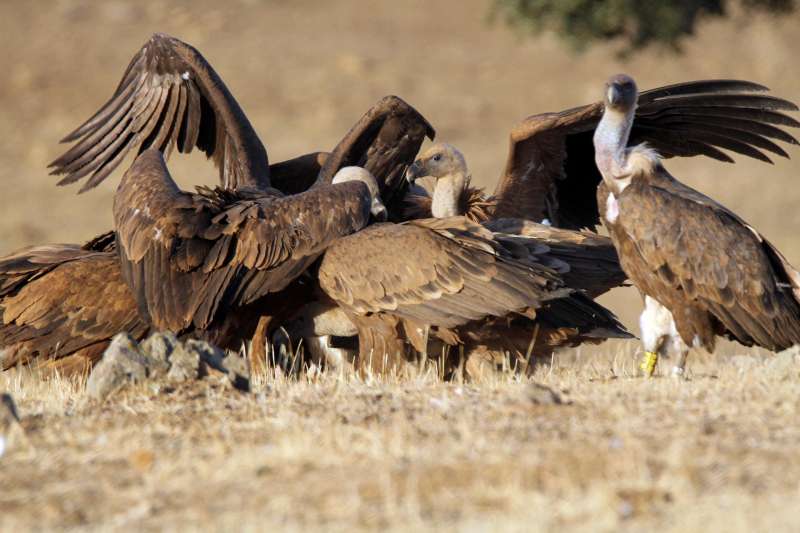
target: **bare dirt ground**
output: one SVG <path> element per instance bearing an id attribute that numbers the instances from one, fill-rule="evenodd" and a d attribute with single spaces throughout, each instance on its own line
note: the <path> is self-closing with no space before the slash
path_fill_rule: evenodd
<path id="1" fill-rule="evenodd" d="M 789 356 L 773 357 L 727 344 L 715 356 L 690 359 L 691 380 L 633 378 L 635 343 L 562 353 L 553 368 L 542 368 L 533 379 L 560 391 L 569 404 L 536 404 L 527 380 L 508 379 L 486 384 L 441 384 L 434 377 L 366 383 L 329 375 L 292 382 L 270 378 L 257 395 L 240 395 L 206 384 L 171 391 L 142 388 L 101 406 L 86 401 L 80 385 L 30 376 L 0 376 L 0 387 L 16 396 L 30 446 L 9 450 L 0 461 L 0 528 L 179 529 L 351 528 L 498 530 L 708 530 L 798 530 L 798 371 Z M 56 188 L 45 167 L 59 152 L 58 139 L 91 114 L 111 93 L 131 56 L 155 30 L 169 32 L 196 45 L 224 78 L 264 140 L 273 161 L 333 146 L 365 109 L 384 94 L 396 93 L 417 107 L 437 127 L 439 138 L 462 147 L 478 184 L 491 186 L 504 163 L 508 129 L 524 116 L 594 101 L 607 75 L 627 71 L 645 88 L 687 79 L 737 77 L 763 82 L 780 95 L 800 102 L 798 15 L 775 20 L 740 16 L 703 26 L 682 57 L 651 51 L 622 62 L 605 46 L 575 57 L 553 39 L 526 40 L 503 26 L 487 24 L 487 0 L 386 2 L 342 1 L 140 2 L 58 1 L 47 3 L 14 1 L 0 2 L 0 214 L 0 255 L 27 244 L 82 241 L 111 226 L 111 198 L 119 176 L 79 197 L 75 188 Z M 772 166 L 741 160 L 732 166 L 699 159 L 667 163 L 675 174 L 734 209 L 776 243 L 799 266 L 800 150 L 789 150 L 795 158 Z M 216 173 L 200 154 L 171 160 L 171 170 L 183 186 L 214 182 Z M 603 299 L 634 329 L 639 303 L 633 290 L 621 290 Z"/>

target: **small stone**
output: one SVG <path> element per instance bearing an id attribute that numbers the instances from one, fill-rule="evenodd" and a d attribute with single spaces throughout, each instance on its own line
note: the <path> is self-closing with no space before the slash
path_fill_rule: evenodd
<path id="1" fill-rule="evenodd" d="M 233 354 L 226 354 L 223 350 L 204 341 L 191 339 L 185 342 L 185 350 L 197 353 L 203 364 L 212 369 L 225 374 L 233 387 L 240 390 L 246 391 L 250 391 L 250 375 L 249 366 L 246 359 Z"/>
<path id="2" fill-rule="evenodd" d="M 86 390 L 90 397 L 100 400 L 104 399 L 127 384 L 143 381 L 148 375 L 149 358 L 141 353 L 137 344 L 127 333 L 120 333 L 114 337 L 105 352 L 101 361 L 96 364 L 87 381 Z"/>
<path id="3" fill-rule="evenodd" d="M 527 390 L 529 400 L 536 405 L 561 405 L 566 403 L 559 393 L 547 386 L 536 383 L 532 383 Z"/>
<path id="4" fill-rule="evenodd" d="M 196 379 L 200 376 L 201 360 L 200 353 L 196 350 L 189 348 L 185 344 L 178 343 L 171 351 L 169 357 L 169 370 L 166 377 L 171 381 L 178 382 L 183 382 Z"/>
<path id="5" fill-rule="evenodd" d="M 172 332 L 166 331 L 164 332 L 156 332 L 149 336 L 141 345 L 141 351 L 151 359 L 154 365 L 163 366 L 164 372 L 168 372 L 170 357 L 173 352 L 180 344 L 178 338 Z"/>

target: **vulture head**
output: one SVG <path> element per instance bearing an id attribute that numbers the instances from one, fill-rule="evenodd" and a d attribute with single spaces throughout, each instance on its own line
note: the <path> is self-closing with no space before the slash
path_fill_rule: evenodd
<path id="1" fill-rule="evenodd" d="M 380 197 L 380 190 L 376 178 L 367 170 L 361 167 L 353 166 L 347 166 L 340 169 L 335 175 L 332 180 L 332 184 L 343 183 L 351 181 L 360 181 L 366 185 L 369 191 L 371 199 L 371 214 L 377 221 L 386 221 L 388 215 L 387 210 Z"/>
<path id="2" fill-rule="evenodd" d="M 412 183 L 417 179 L 427 176 L 429 176 L 439 179 L 449 176 L 458 175 L 466 175 L 467 171 L 467 167 L 465 159 L 462 153 L 455 147 L 449 144 L 443 143 L 438 143 L 433 145 L 420 155 L 416 160 L 408 169 L 406 173 L 407 180 Z"/>
<path id="3" fill-rule="evenodd" d="M 605 84 L 604 103 L 607 109 L 625 113 L 629 111 L 636 105 L 638 94 L 636 83 L 630 76 L 623 74 L 617 74 L 609 79 Z"/>

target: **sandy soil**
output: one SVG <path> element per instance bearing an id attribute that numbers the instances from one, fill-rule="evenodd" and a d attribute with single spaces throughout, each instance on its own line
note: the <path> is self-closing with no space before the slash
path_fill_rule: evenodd
<path id="1" fill-rule="evenodd" d="M 172 392 L 144 390 L 100 406 L 85 401 L 80 387 L 62 382 L 42 382 L 35 376 L 1 378 L 0 387 L 16 394 L 32 448 L 10 451 L 0 462 L 0 527 L 118 529 L 139 525 L 152 529 L 283 528 L 498 529 L 701 530 L 724 523 L 732 530 L 797 528 L 798 474 L 798 373 L 778 360 L 726 344 L 718 357 L 692 360 L 692 381 L 632 379 L 635 344 L 561 354 L 556 367 L 534 378 L 559 390 L 569 389 L 570 405 L 538 405 L 531 402 L 529 384 L 510 380 L 477 386 L 441 384 L 432 379 L 366 384 L 330 376 L 291 383 L 272 379 L 260 394 L 240 397 L 207 385 Z M 763 82 L 780 95 L 800 102 L 798 15 L 777 20 L 741 17 L 704 26 L 681 57 L 651 51 L 623 62 L 604 46 L 574 57 L 553 38 L 527 40 L 502 26 L 487 23 L 487 0 L 382 2 L 247 1 L 99 2 L 61 0 L 50 3 L 11 1 L 0 3 L 0 183 L 0 255 L 30 243 L 82 241 L 111 226 L 110 205 L 118 175 L 88 194 L 76 196 L 76 188 L 57 188 L 45 165 L 61 152 L 57 140 L 91 114 L 111 93 L 130 57 L 154 30 L 172 33 L 199 47 L 234 92 L 276 161 L 312 150 L 330 148 L 369 105 L 385 94 L 396 93 L 415 105 L 436 127 L 440 138 L 463 148 L 477 183 L 492 186 L 503 165 L 509 128 L 524 116 L 594 101 L 605 77 L 617 71 L 628 71 L 645 88 L 687 79 L 737 77 Z M 799 152 L 790 150 L 795 159 L 771 166 L 747 161 L 726 165 L 700 159 L 668 163 L 673 173 L 734 209 L 776 243 L 794 263 L 800 265 Z M 183 186 L 214 182 L 215 172 L 200 154 L 171 160 L 171 170 Z M 640 303 L 632 290 L 621 290 L 604 299 L 633 328 Z"/>

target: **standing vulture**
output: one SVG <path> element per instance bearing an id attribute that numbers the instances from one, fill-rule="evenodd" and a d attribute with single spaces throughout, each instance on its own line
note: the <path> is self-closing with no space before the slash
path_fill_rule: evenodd
<path id="1" fill-rule="evenodd" d="M 547 220 L 554 226 L 572 229 L 595 228 L 599 222 L 595 191 L 602 178 L 593 162 L 592 135 L 603 113 L 604 105 L 602 101 L 560 112 L 535 115 L 524 120 L 511 131 L 509 149 L 505 166 L 492 197 L 487 199 L 472 188 L 462 197 L 471 218 L 522 218 L 537 221 Z M 767 151 L 783 157 L 787 153 L 772 140 L 797 144 L 796 140 L 778 126 L 800 127 L 800 123 L 780 111 L 796 109 L 791 102 L 762 94 L 767 88 L 751 82 L 735 80 L 706 80 L 679 83 L 643 92 L 636 107 L 629 145 L 646 142 L 663 157 L 704 155 L 721 161 L 732 162 L 732 158 L 721 150 L 727 150 L 768 162 Z M 408 216 L 415 218 L 429 216 L 431 202 L 417 195 L 406 207 Z M 422 161 L 431 161 L 438 156 L 443 163 L 447 163 L 445 146 L 434 146 L 421 156 Z"/>
<path id="2" fill-rule="evenodd" d="M 662 164 L 657 145 L 629 145 L 637 107 L 637 88 L 630 76 L 616 75 L 605 86 L 603 117 L 594 134 L 595 160 L 603 181 L 597 192 L 602 218 L 619 253 L 622 267 L 644 296 L 645 306 L 640 322 L 646 356 L 641 369 L 651 376 L 660 354 L 674 353 L 679 356 L 675 374 L 682 374 L 689 347 L 697 346 L 713 352 L 716 335 L 726 336 L 748 346 L 757 345 L 776 351 L 800 343 L 800 275 L 771 243 L 738 216 L 712 199 L 681 183 L 667 172 Z M 750 101 L 740 95 L 735 101 L 743 105 Z M 788 108 L 781 100 L 776 106 Z"/>

